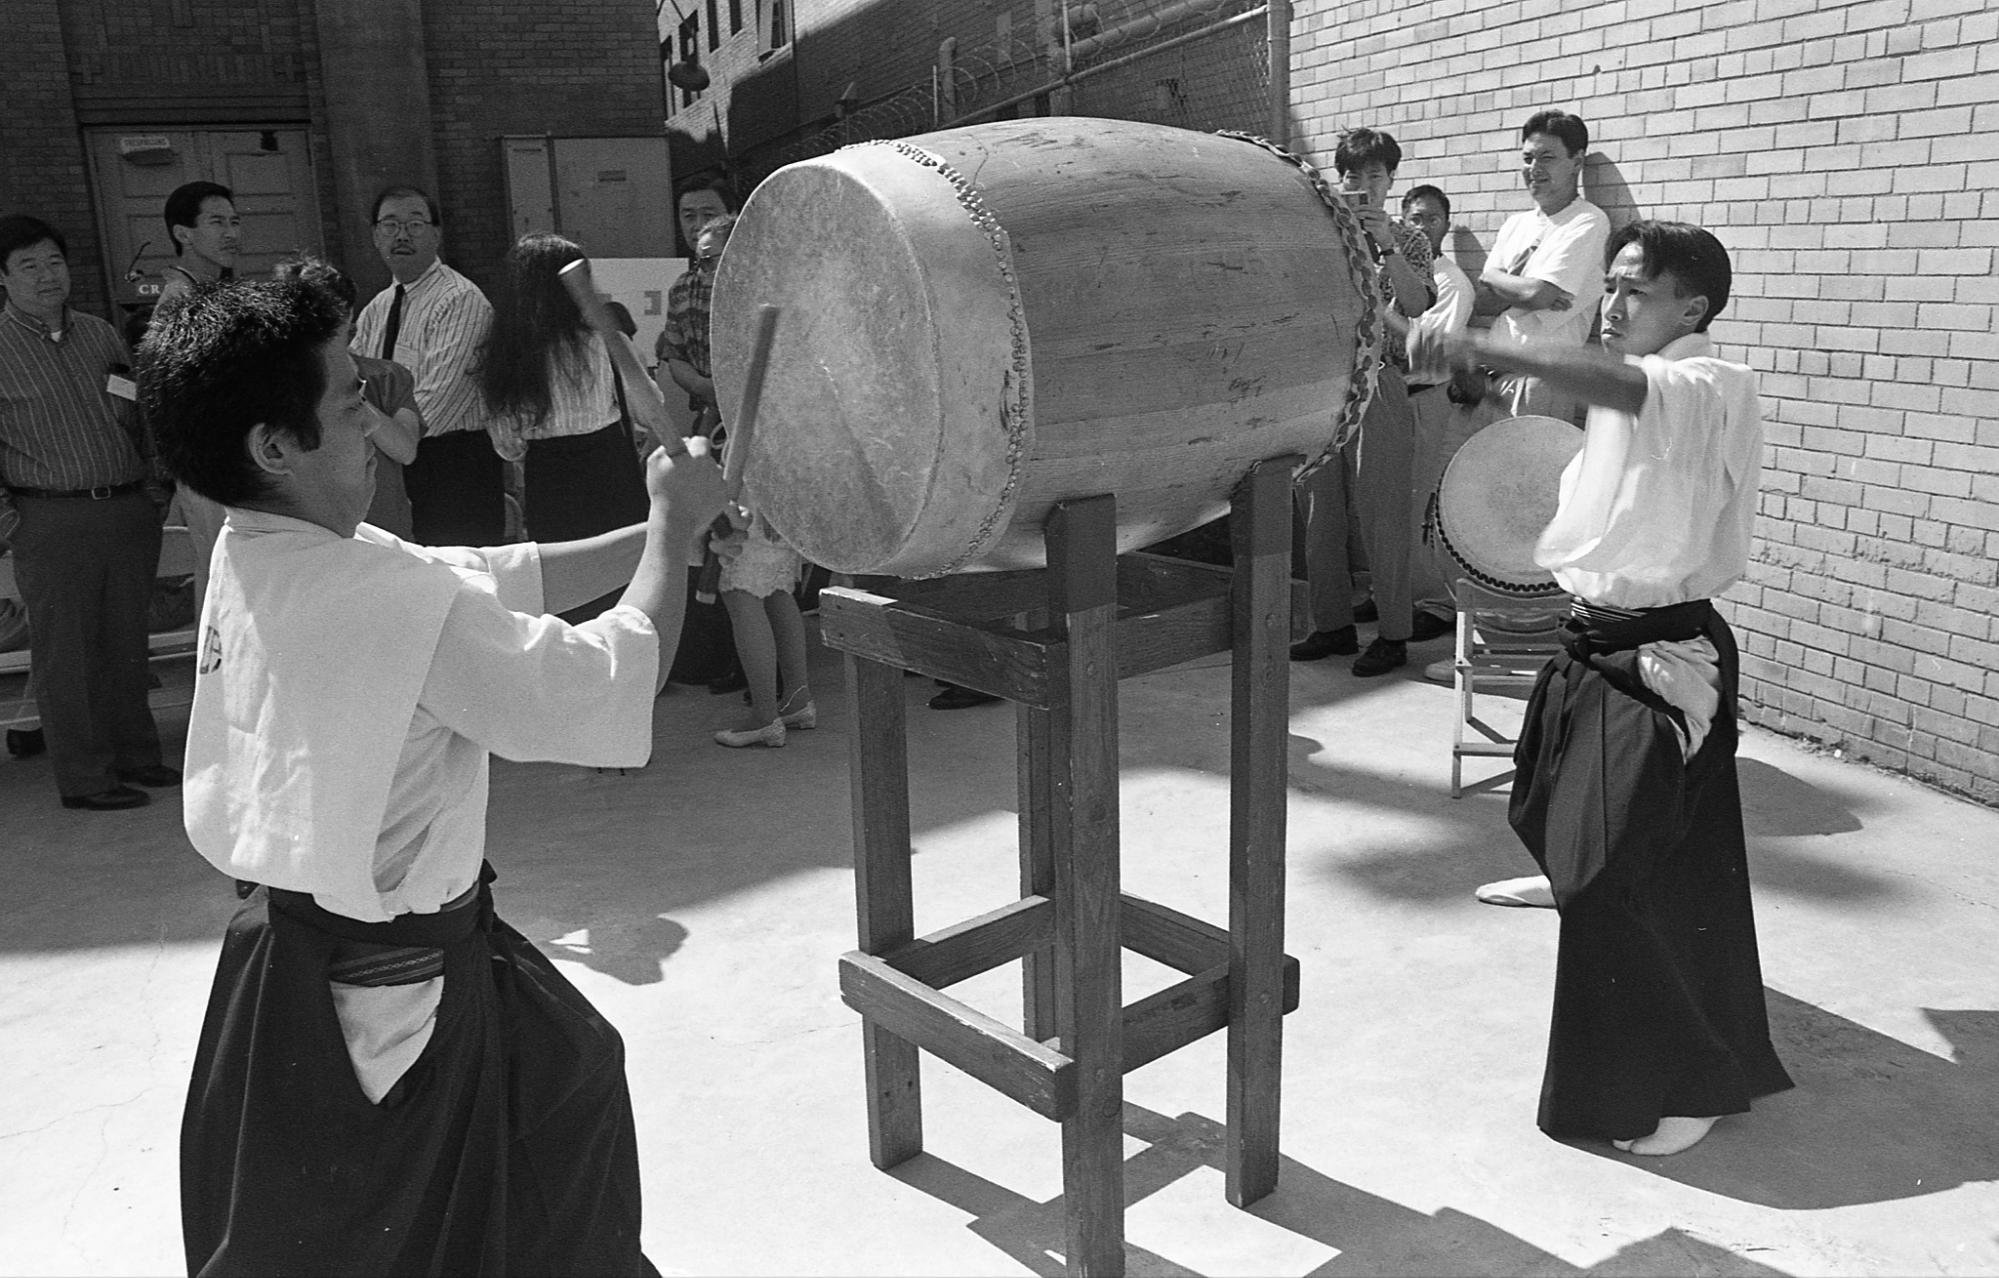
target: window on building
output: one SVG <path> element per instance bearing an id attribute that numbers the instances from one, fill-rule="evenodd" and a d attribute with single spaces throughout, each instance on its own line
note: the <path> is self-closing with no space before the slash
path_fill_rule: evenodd
<path id="1" fill-rule="evenodd" d="M 712 52 L 719 49 L 722 35 L 719 19 L 718 0 L 706 0 L 706 12 L 708 27 L 707 48 Z"/>
<path id="2" fill-rule="evenodd" d="M 785 47 L 791 41 L 791 0 L 758 0 L 757 12 L 760 47 L 767 52 Z"/>
<path id="3" fill-rule="evenodd" d="M 743 11 L 742 0 L 729 0 L 730 28 L 730 34 L 739 34 L 743 28 Z"/>

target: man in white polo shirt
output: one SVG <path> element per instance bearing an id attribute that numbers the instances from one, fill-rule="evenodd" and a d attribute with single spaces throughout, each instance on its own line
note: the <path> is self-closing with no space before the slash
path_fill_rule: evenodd
<path id="1" fill-rule="evenodd" d="M 1497 344 L 1519 347 L 1574 347 L 1587 343 L 1596 311 L 1589 301 L 1600 283 L 1604 248 L 1611 228 L 1605 213 L 1580 195 L 1580 178 L 1589 143 L 1587 124 L 1575 115 L 1547 109 L 1532 116 L 1521 129 L 1522 178 L 1536 207 L 1510 217 L 1499 233 L 1478 283 L 1475 314 L 1494 316 L 1490 337 Z M 1538 414 L 1579 422 L 1578 402 L 1535 377 L 1506 373 L 1493 383 L 1506 415 Z"/>

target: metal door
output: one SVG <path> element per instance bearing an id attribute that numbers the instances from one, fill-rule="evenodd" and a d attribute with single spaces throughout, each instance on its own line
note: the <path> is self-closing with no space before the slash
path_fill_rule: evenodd
<path id="1" fill-rule="evenodd" d="M 159 292 L 161 270 L 176 259 L 163 219 L 166 198 L 179 184 L 206 179 L 232 188 L 243 225 L 236 275 L 243 278 L 267 275 L 275 262 L 299 249 L 323 253 L 319 208 L 306 130 L 296 127 L 189 129 L 93 129 L 85 132 L 96 187 L 98 215 L 114 302 L 130 310 L 150 305 Z"/>

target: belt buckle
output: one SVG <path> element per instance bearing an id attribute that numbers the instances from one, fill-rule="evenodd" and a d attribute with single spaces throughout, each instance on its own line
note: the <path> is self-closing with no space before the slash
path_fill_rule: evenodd
<path id="1" fill-rule="evenodd" d="M 90 488 L 87 493 L 90 500 L 99 501 L 108 499 L 115 495 L 116 485 L 102 485 Z"/>

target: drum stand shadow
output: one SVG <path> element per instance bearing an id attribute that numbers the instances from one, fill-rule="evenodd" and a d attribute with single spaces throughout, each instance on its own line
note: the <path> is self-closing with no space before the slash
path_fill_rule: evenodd
<path id="1" fill-rule="evenodd" d="M 922 1151 L 919 1049 L 932 1053 L 1062 1127 L 1067 1272 L 1076 1276 L 1124 1273 L 1123 1074 L 1227 1026 L 1226 1197 L 1238 1207 L 1256 1202 L 1276 1186 L 1282 1015 L 1298 1006 L 1298 963 L 1282 953 L 1287 780 L 1291 479 L 1299 458 L 1274 458 L 1252 467 L 1233 500 L 1234 572 L 1141 554 L 1117 556 L 1114 499 L 1103 495 L 1058 503 L 1045 528 L 1048 568 L 824 589 L 819 597 L 822 638 L 848 655 L 859 948 L 840 959 L 842 999 L 862 1016 L 870 1157 L 886 1170 Z M 1120 892 L 1117 681 L 1224 650 L 1232 653 L 1230 917 L 1228 930 Z M 923 937 L 914 935 L 904 670 L 1001 696 L 1017 704 L 1020 900 Z M 1016 1030 L 939 991 L 1016 960 L 1023 962 L 1023 1029 Z M 1121 968 L 1124 947 L 1188 974 L 1187 979 L 1125 1007 Z"/>

